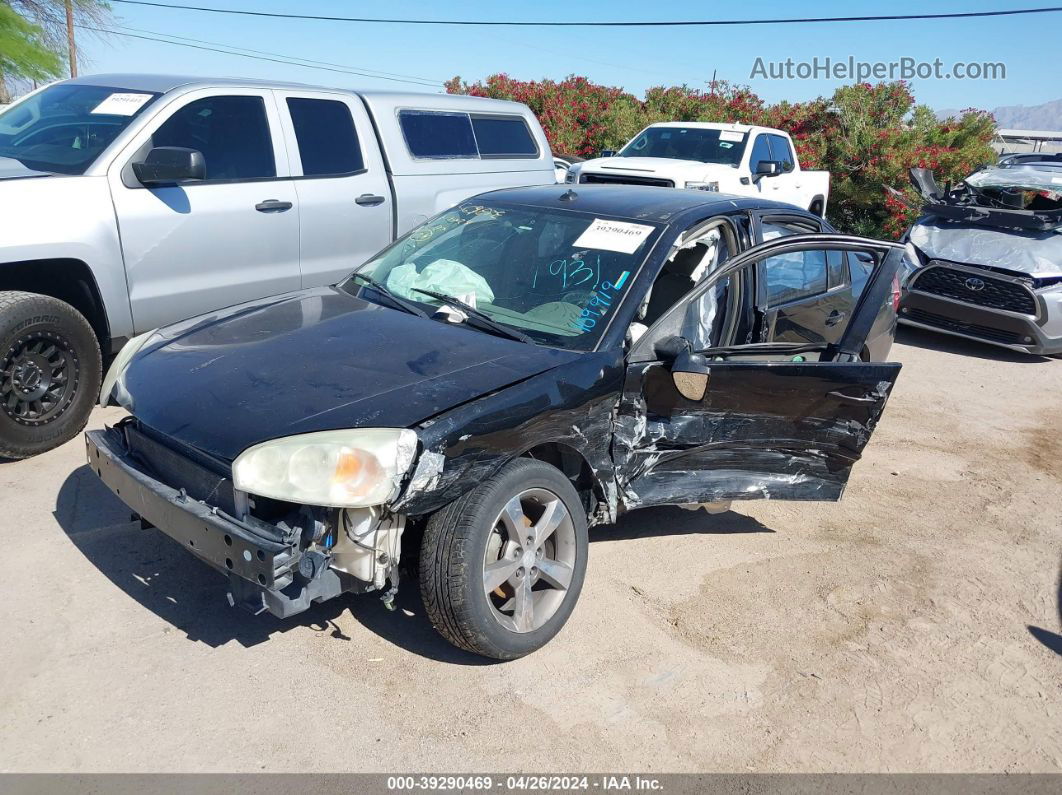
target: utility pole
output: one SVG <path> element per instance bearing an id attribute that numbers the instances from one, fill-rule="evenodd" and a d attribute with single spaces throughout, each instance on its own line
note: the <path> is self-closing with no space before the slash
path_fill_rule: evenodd
<path id="1" fill-rule="evenodd" d="M 77 77 L 77 57 L 74 28 L 73 0 L 65 0 L 65 6 L 68 44 L 70 75 L 72 78 Z"/>

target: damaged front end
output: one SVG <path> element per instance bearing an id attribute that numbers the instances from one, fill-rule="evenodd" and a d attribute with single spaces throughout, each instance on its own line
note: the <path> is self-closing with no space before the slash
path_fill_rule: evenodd
<path id="1" fill-rule="evenodd" d="M 907 235 L 908 258 L 914 269 L 905 283 L 899 318 L 902 323 L 1035 354 L 1050 355 L 1062 352 L 1062 169 L 1052 164 L 1020 164 L 983 168 L 955 187 L 939 187 L 929 170 L 911 169 L 912 183 L 925 200 L 922 215 Z"/>
<path id="2" fill-rule="evenodd" d="M 233 467 L 152 431 L 129 417 L 112 428 L 86 433 L 88 461 L 103 482 L 135 511 L 144 527 L 155 527 L 228 578 L 230 603 L 255 614 L 269 612 L 282 619 L 346 592 L 385 590 L 384 601 L 390 607 L 398 585 L 401 541 L 407 518 L 381 505 L 342 506 L 314 505 L 248 493 L 238 487 L 247 465 Z M 308 461 L 297 462 L 293 472 L 314 476 L 323 451 L 305 443 L 298 449 Z M 397 450 L 398 463 L 410 464 L 416 448 L 416 435 L 406 430 L 405 447 Z M 359 480 L 362 486 L 375 474 L 383 474 L 389 497 L 396 492 L 405 471 L 398 475 L 369 472 Z M 338 462 L 349 475 L 354 464 L 347 460 Z"/>

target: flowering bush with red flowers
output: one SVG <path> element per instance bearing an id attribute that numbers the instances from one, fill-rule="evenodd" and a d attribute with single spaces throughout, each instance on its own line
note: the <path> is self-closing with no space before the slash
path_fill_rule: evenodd
<path id="1" fill-rule="evenodd" d="M 917 105 L 908 85 L 903 81 L 873 85 L 864 83 L 838 88 L 830 99 L 820 97 L 809 102 L 768 105 L 748 88 L 717 80 L 707 92 L 687 86 L 650 88 L 641 100 L 619 88 L 597 85 L 583 77 L 571 76 L 562 81 L 519 81 L 501 73 L 469 85 L 456 76 L 446 84 L 447 92 L 514 100 L 527 104 L 538 117 L 554 152 L 591 157 L 605 149 L 618 149 L 646 125 L 662 121 L 709 121 L 757 124 L 785 129 L 792 137 L 803 168 L 831 171 L 830 221 L 841 230 L 891 239 L 900 236 L 917 216 L 921 200 L 908 185 L 907 170 L 914 166 L 932 168 L 941 183 L 958 181 L 994 157 L 989 144 L 996 130 L 991 114 L 970 108 L 958 117 L 939 121 L 929 107 Z M 886 190 L 890 187 L 902 191 L 903 200 Z"/>

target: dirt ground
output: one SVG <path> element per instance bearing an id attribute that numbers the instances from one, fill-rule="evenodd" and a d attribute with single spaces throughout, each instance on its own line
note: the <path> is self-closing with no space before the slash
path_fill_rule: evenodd
<path id="1" fill-rule="evenodd" d="M 423 615 L 414 583 L 407 583 L 392 615 L 373 596 L 343 598 L 285 622 L 228 608 L 224 580 L 160 534 L 128 523 L 128 512 L 88 473 L 79 439 L 34 461 L 0 464 L 0 519 L 7 548 L 0 623 L 0 770 L 7 771 L 761 771 L 1062 771 L 1062 361 L 1030 357 L 904 329 L 893 353 L 905 366 L 883 419 L 840 504 L 748 502 L 718 516 L 649 508 L 592 532 L 589 571 L 579 606 L 562 634 L 541 652 L 511 664 L 489 664 L 454 650 L 434 634 Z M 117 409 L 96 412 L 93 427 L 120 416 Z"/>

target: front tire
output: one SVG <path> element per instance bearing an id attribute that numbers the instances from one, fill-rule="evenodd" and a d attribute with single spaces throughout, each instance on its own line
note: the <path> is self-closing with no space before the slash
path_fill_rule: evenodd
<path id="1" fill-rule="evenodd" d="M 16 459 L 27 458 L 54 448 L 71 439 L 85 427 L 99 391 L 102 377 L 102 364 L 99 343 L 88 321 L 70 305 L 51 297 L 32 293 L 8 291 L 0 293 L 0 457 Z"/>
<path id="2" fill-rule="evenodd" d="M 575 607 L 584 579 L 588 550 L 585 508 L 570 481 L 557 469 L 539 461 L 521 458 L 507 464 L 498 473 L 429 518 L 421 547 L 419 571 L 422 600 L 430 621 L 443 637 L 459 648 L 500 661 L 518 658 L 541 648 L 559 632 Z"/>

